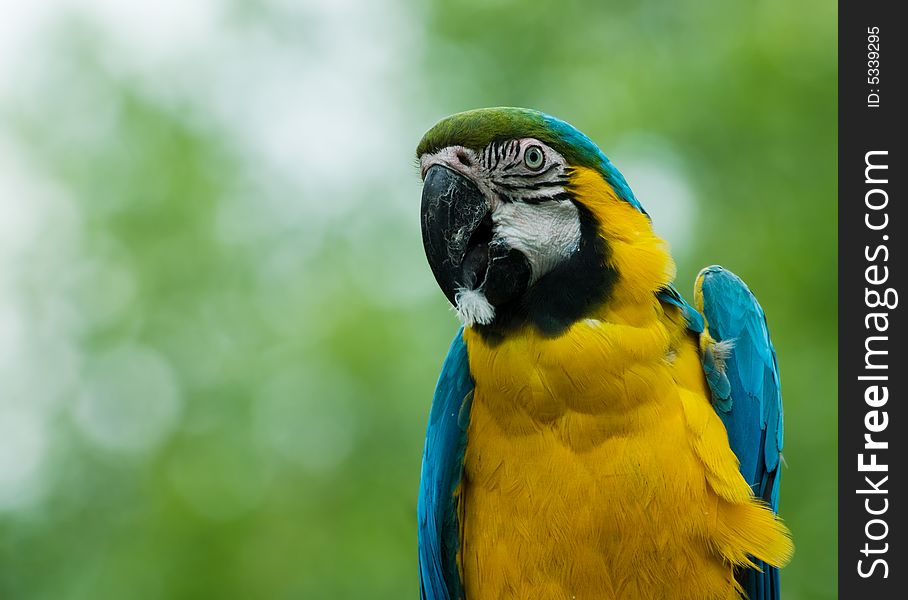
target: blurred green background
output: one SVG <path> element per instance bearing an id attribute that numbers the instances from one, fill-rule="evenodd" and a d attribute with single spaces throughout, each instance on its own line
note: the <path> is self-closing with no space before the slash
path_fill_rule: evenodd
<path id="1" fill-rule="evenodd" d="M 6 2 L 0 28 L 0 599 L 227 598 L 416 598 L 415 505 L 425 421 L 440 362 L 457 325 L 424 260 L 418 227 L 419 181 L 412 150 L 427 127 L 450 112 L 488 105 L 529 105 L 569 120 L 597 141 L 623 172 L 675 252 L 681 289 L 688 293 L 699 267 L 720 262 L 747 279 L 768 313 L 782 370 L 787 432 L 781 509 L 796 538 L 797 554 L 782 576 L 786 600 L 834 598 L 836 575 L 836 303 L 835 164 L 836 3 L 827 0 L 706 3 L 694 0 L 583 2 L 356 0 L 332 1 L 168 0 L 142 4 L 106 0 Z"/>

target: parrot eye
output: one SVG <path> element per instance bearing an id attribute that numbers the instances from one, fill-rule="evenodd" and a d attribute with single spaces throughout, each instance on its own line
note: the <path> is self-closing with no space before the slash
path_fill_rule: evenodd
<path id="1" fill-rule="evenodd" d="M 538 170 L 544 165 L 545 159 L 543 151 L 539 146 L 534 145 L 527 148 L 524 154 L 524 162 L 527 167 L 533 170 Z"/>

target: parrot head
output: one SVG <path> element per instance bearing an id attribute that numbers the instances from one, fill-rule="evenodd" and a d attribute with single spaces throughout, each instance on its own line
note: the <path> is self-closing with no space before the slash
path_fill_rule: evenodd
<path id="1" fill-rule="evenodd" d="M 425 252 L 436 280 L 464 324 L 490 336 L 499 337 L 530 324 L 545 334 L 556 335 L 578 320 L 587 318 L 612 297 L 619 282 L 645 276 L 659 281 L 639 282 L 645 287 L 659 286 L 671 280 L 672 261 L 652 232 L 649 220 L 619 171 L 589 138 L 566 122 L 534 110 L 518 108 L 489 108 L 458 113 L 440 121 L 426 133 L 416 149 L 423 181 L 421 224 Z M 639 252 L 650 252 L 654 269 L 636 266 L 630 250 L 636 247 Z"/>

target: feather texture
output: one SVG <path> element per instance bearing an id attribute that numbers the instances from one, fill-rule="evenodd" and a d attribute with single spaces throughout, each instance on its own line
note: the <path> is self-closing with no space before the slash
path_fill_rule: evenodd
<path id="1" fill-rule="evenodd" d="M 459 497 L 462 534 L 459 552 L 463 589 L 468 600 L 529 597 L 732 600 L 743 590 L 735 574 L 760 560 L 776 566 L 786 563 L 792 551 L 786 528 L 753 493 L 729 444 L 725 426 L 712 404 L 695 331 L 704 320 L 669 284 L 674 269 L 663 243 L 651 233 L 647 217 L 613 193 L 596 173 L 578 168 L 571 182 L 576 194 L 595 212 L 611 245 L 610 263 L 622 275 L 608 303 L 558 336 L 548 337 L 529 327 L 492 346 L 469 327 L 463 332 L 475 386 Z"/>
<path id="2" fill-rule="evenodd" d="M 777 358 L 770 339 L 763 310 L 744 282 L 734 274 L 718 266 L 711 266 L 700 272 L 695 285 L 695 303 L 706 319 L 707 329 L 701 339 L 702 357 L 714 404 L 727 430 L 729 444 L 740 462 L 740 469 L 756 497 L 761 498 L 777 513 L 779 502 L 780 462 L 783 441 L 783 416 Z M 756 560 L 756 568 L 744 569 L 738 576 L 750 600 L 779 600 L 778 568 Z M 732 344 L 720 361 L 716 361 L 716 349 L 727 343 Z"/>
<path id="3" fill-rule="evenodd" d="M 673 288 L 674 263 L 621 174 L 588 138 L 566 123 L 525 109 L 487 109 L 454 115 L 435 126 L 422 141 L 418 154 L 454 144 L 478 149 L 493 139 L 532 136 L 552 146 L 572 164 L 566 190 L 591 216 L 608 248 L 592 266 L 615 274 L 607 296 L 560 329 L 547 331 L 529 323 L 497 338 L 485 337 L 470 325 L 457 334 L 443 366 L 429 418 L 419 497 L 419 570 L 423 600 L 527 598 L 563 599 L 700 600 L 778 600 L 778 568 L 788 561 L 793 550 L 788 531 L 777 516 L 782 425 L 778 370 L 761 309 L 742 281 L 715 266 L 702 272 L 695 287 L 695 309 Z"/>
<path id="4" fill-rule="evenodd" d="M 466 429 L 469 421 L 473 382 L 468 369 L 467 354 L 461 329 L 454 338 L 444 363 L 436 388 L 428 423 L 417 507 L 418 517 L 418 543 L 420 586 L 420 596 L 425 600 L 456 600 L 462 596 L 456 557 L 460 543 L 458 518 L 456 512 L 456 491 L 461 479 Z"/>

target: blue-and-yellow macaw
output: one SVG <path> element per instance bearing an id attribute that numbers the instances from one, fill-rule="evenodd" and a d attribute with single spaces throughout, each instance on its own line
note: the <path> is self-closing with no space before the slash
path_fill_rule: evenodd
<path id="1" fill-rule="evenodd" d="M 419 572 L 422 599 L 734 599 L 779 599 L 778 570 L 794 551 L 788 531 L 777 517 L 782 420 L 778 366 L 761 307 L 744 283 L 730 272 L 714 265 L 698 274 L 692 308 L 673 287 L 674 264 L 664 242 L 654 234 L 650 220 L 619 171 L 590 139 L 565 121 L 528 109 L 496 108 L 458 113 L 439 122 L 424 136 L 417 149 L 423 180 L 421 223 L 426 254 L 437 281 L 463 322 L 445 359 L 429 418 L 418 504 Z"/>

